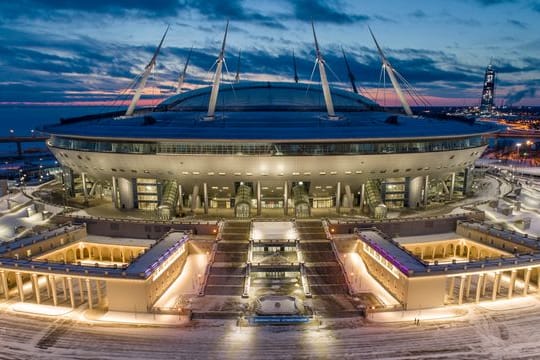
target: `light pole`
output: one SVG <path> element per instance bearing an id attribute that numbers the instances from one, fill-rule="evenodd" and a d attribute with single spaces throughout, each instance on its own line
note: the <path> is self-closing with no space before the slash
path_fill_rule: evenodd
<path id="1" fill-rule="evenodd" d="M 520 149 L 522 145 L 522 143 L 516 143 L 517 153 L 518 160 L 520 157 Z"/>

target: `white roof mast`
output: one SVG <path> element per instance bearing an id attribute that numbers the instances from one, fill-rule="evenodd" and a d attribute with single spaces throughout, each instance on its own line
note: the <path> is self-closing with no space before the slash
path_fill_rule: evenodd
<path id="1" fill-rule="evenodd" d="M 325 62 L 320 51 L 319 46 L 316 35 L 313 20 L 312 23 L 312 27 L 315 45 L 316 53 L 316 62 L 318 63 L 322 87 L 325 103 L 327 110 L 329 120 L 337 120 L 338 118 L 335 113 L 333 103 L 329 86 L 325 70 Z"/>
<path id="2" fill-rule="evenodd" d="M 158 46 L 155 51 L 153 56 L 151 60 L 145 68 L 142 76 L 138 86 L 130 104 L 124 116 L 129 116 L 133 115 L 134 111 L 139 100 L 141 96 L 142 92 L 146 85 L 147 80 L 152 71 L 155 66 L 157 58 L 166 36 L 169 29 L 168 25 L 167 28 Z"/>
<path id="3" fill-rule="evenodd" d="M 177 94 L 181 93 L 187 70 L 189 64 L 193 49 L 193 46 L 192 46 L 188 55 L 183 71 L 179 77 L 176 94 L 177 92 Z"/>
<path id="4" fill-rule="evenodd" d="M 227 35 L 229 23 L 229 21 L 227 21 L 225 32 L 220 53 L 216 62 L 216 71 L 214 75 L 214 79 L 209 102 L 207 115 L 204 118 L 204 120 L 214 120 L 218 94 L 222 71 L 222 68 L 224 60 L 224 55 Z"/>
<path id="5" fill-rule="evenodd" d="M 396 93 L 401 103 L 404 110 L 407 115 L 412 116 L 413 113 L 409 105 L 395 76 L 394 69 L 385 56 L 374 35 L 370 27 L 368 28 L 376 46 L 382 61 L 384 68 L 388 74 L 393 86 Z"/>

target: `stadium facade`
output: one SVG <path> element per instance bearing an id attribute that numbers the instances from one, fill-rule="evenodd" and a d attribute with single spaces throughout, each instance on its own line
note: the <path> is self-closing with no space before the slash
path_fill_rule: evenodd
<path id="1" fill-rule="evenodd" d="M 238 217 L 261 215 L 268 209 L 282 208 L 285 215 L 308 217 L 314 208 L 334 208 L 338 213 L 346 211 L 370 213 L 376 217 L 384 217 L 388 208 L 423 208 L 431 199 L 448 199 L 471 192 L 471 168 L 487 145 L 487 136 L 498 130 L 493 125 L 411 116 L 409 107 L 404 106 L 406 115 L 387 112 L 376 103 L 360 94 L 330 87 L 326 79 L 325 66 L 314 31 L 316 50 L 322 87 L 306 83 L 246 82 L 231 84 L 220 83 L 226 36 L 217 63 L 213 86 L 176 94 L 154 108 L 134 110 L 133 102 L 127 113 L 109 113 L 62 120 L 57 124 L 46 126 L 44 130 L 51 135 L 48 146 L 66 170 L 64 178 L 69 191 L 73 193 L 75 175 L 81 175 L 84 196 L 91 196 L 97 191 L 109 193 L 115 206 L 121 209 L 141 209 L 158 212 L 160 217 L 169 218 L 178 214 L 202 211 L 207 214 L 211 208 L 229 208 Z M 161 43 L 143 75 L 143 86 L 159 51 Z M 392 68 L 378 47 L 386 68 Z M 400 99 L 404 99 L 400 89 L 396 87 Z M 133 101 L 138 101 L 138 89 Z"/>

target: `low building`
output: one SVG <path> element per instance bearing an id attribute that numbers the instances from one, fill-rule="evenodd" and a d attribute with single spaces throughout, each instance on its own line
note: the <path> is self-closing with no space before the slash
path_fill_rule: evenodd
<path id="1" fill-rule="evenodd" d="M 447 304 L 458 304 L 505 298 L 511 298 L 516 294 L 526 295 L 538 287 L 531 286 L 532 281 L 540 286 L 540 246 L 537 239 L 473 221 L 458 221 L 455 232 L 444 238 L 437 236 L 421 241 L 405 243 L 398 239 L 393 239 L 376 228 L 362 229 L 357 232 L 359 244 L 356 249 L 365 263 L 370 274 L 407 309 L 416 309 L 438 307 Z"/>
<path id="2" fill-rule="evenodd" d="M 104 307 L 114 311 L 147 312 L 181 272 L 189 252 L 190 236 L 184 232 L 170 231 L 157 240 L 132 240 L 111 238 L 99 241 L 96 237 L 88 236 L 85 225 L 67 225 L 55 230 L 49 231 L 0 246 L 0 274 L 2 295 L 7 300 L 14 298 L 20 301 L 34 301 L 39 304 L 44 303 L 75 307 L 86 302 L 89 308 Z M 30 287 L 24 285 L 30 283 Z"/>

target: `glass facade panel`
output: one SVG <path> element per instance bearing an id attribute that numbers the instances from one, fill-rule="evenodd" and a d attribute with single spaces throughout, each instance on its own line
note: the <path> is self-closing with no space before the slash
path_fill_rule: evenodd
<path id="1" fill-rule="evenodd" d="M 49 141 L 50 145 L 58 148 L 81 151 L 123 153 L 144 154 L 197 154 L 220 155 L 247 155 L 288 156 L 341 155 L 381 154 L 398 153 L 414 153 L 459 150 L 483 146 L 487 145 L 487 138 L 483 136 L 475 136 L 457 139 L 441 139 L 421 141 L 403 141 L 359 143 L 218 143 L 188 143 L 166 142 L 159 143 L 155 142 L 113 142 L 102 140 L 92 140 L 74 139 L 54 136 Z"/>

